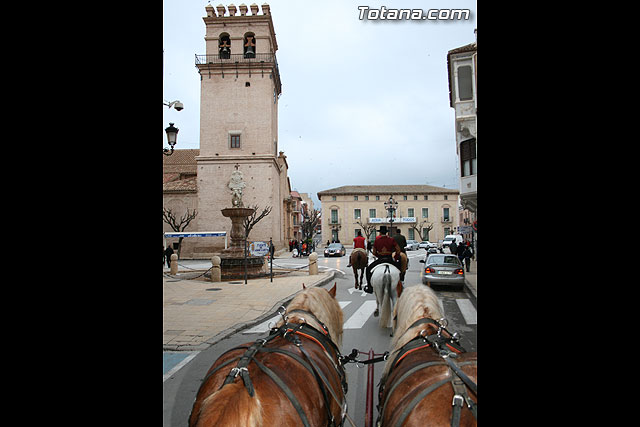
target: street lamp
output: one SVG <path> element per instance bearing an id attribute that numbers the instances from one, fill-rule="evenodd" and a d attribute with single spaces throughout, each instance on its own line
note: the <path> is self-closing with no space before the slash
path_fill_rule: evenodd
<path id="1" fill-rule="evenodd" d="M 393 215 L 398 207 L 398 203 L 394 200 L 392 194 L 388 200 L 384 202 L 385 209 L 386 209 L 389 215 L 390 221 L 390 233 L 392 229 L 393 219 Z"/>
<path id="2" fill-rule="evenodd" d="M 165 131 L 167 135 L 168 142 L 170 146 L 170 150 L 166 148 L 163 148 L 163 154 L 168 156 L 172 155 L 174 151 L 174 147 L 176 143 L 177 136 L 179 129 L 174 127 L 174 123 L 170 123 L 169 125 L 170 126 L 165 129 Z"/>

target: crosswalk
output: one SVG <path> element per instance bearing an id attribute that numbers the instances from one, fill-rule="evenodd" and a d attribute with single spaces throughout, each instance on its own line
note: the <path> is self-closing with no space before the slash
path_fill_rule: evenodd
<path id="1" fill-rule="evenodd" d="M 361 329 L 367 321 L 371 318 L 376 308 L 376 300 L 363 300 L 353 313 L 346 319 L 343 325 L 343 329 Z M 477 325 L 477 312 L 470 300 L 461 298 L 462 299 L 455 299 L 455 304 L 458 308 L 467 325 Z M 280 317 L 279 315 L 275 315 L 249 329 L 243 331 L 242 334 L 261 334 L 265 333 L 276 324 Z M 348 306 L 356 301 L 338 301 L 343 310 Z M 440 298 L 441 307 L 448 307 L 451 311 L 453 302 L 444 306 Z M 445 311 L 444 316 L 448 317 Z"/>

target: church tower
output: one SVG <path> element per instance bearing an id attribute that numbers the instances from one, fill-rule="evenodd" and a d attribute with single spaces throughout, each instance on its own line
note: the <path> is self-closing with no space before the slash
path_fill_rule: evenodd
<path id="1" fill-rule="evenodd" d="M 270 237 L 277 246 L 281 246 L 286 238 L 283 226 L 289 189 L 285 156 L 278 149 L 278 99 L 281 92 L 281 82 L 276 58 L 277 44 L 269 5 L 263 3 L 260 14 L 258 5 L 219 5 L 215 8 L 210 4 L 205 7 L 207 16 L 203 18 L 206 26 L 206 55 L 196 55 L 196 66 L 201 79 L 200 136 L 200 153 L 196 158 L 198 182 L 198 229 L 207 231 L 230 230 L 230 221 L 222 216 L 220 210 L 231 206 L 231 192 L 228 187 L 229 180 L 236 164 L 243 174 L 246 184 L 242 201 L 245 207 L 272 207 L 272 212 L 255 227 L 249 239 L 268 241 Z"/>

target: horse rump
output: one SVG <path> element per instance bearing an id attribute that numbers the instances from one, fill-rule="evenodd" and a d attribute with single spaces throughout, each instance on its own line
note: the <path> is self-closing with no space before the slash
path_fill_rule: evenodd
<path id="1" fill-rule="evenodd" d="M 189 427 L 222 426 L 238 426 L 257 427 L 263 425 L 262 411 L 262 407 L 259 396 L 257 393 L 252 397 L 248 393 L 242 380 L 234 383 L 228 384 L 202 400 L 199 406 L 197 399 L 189 420 Z"/>

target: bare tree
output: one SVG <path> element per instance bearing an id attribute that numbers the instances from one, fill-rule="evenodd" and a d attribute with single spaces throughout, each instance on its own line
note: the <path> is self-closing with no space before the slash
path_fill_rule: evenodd
<path id="1" fill-rule="evenodd" d="M 415 225 L 411 225 L 411 228 L 415 230 L 418 234 L 419 237 L 420 235 L 420 239 L 421 241 L 424 237 L 423 231 L 427 231 L 428 232 L 432 230 L 434 226 L 433 224 L 425 225 L 429 222 L 425 219 L 417 228 Z"/>
<path id="2" fill-rule="evenodd" d="M 251 231 L 256 224 L 265 217 L 270 214 L 272 210 L 271 206 L 264 208 L 258 216 L 258 205 L 252 206 L 253 212 L 249 216 L 245 218 L 243 222 L 244 234 L 244 277 L 245 285 L 247 282 L 247 243 L 248 237 Z"/>
<path id="3" fill-rule="evenodd" d="M 360 218 L 356 222 L 363 230 L 365 238 L 368 240 L 371 233 L 375 230 L 376 226 L 376 224 L 364 224 Z"/>
<path id="4" fill-rule="evenodd" d="M 174 232 L 183 232 L 187 228 L 190 223 L 197 216 L 197 212 L 195 208 L 191 214 L 187 208 L 186 213 L 181 217 L 179 221 L 176 219 L 176 215 L 173 213 L 171 209 L 167 209 L 163 207 L 163 221 L 171 227 Z M 180 259 L 181 244 L 184 237 L 179 237 L 177 255 Z"/>
<path id="5" fill-rule="evenodd" d="M 301 225 L 301 228 L 303 236 L 303 240 L 305 240 L 313 237 L 315 233 L 316 228 L 321 216 L 321 210 L 313 209 L 304 215 L 303 221 Z"/>

